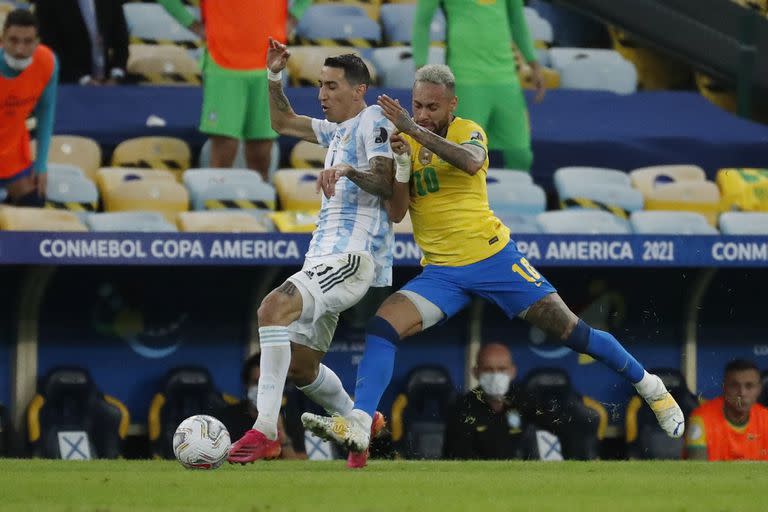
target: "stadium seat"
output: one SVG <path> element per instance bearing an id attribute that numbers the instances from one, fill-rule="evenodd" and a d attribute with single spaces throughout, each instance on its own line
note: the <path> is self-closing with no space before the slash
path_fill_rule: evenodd
<path id="1" fill-rule="evenodd" d="M 48 178 L 49 180 L 55 177 L 63 179 L 87 179 L 82 169 L 78 166 L 70 164 L 54 163 L 48 163 L 47 170 Z"/>
<path id="2" fill-rule="evenodd" d="M 538 223 L 536 215 L 514 214 L 500 214 L 496 213 L 497 217 L 509 228 L 512 234 L 532 234 L 539 233 L 542 231 Z"/>
<path id="3" fill-rule="evenodd" d="M 561 88 L 610 91 L 620 94 L 629 94 L 635 92 L 637 85 L 637 71 L 632 63 L 623 58 L 619 53 L 612 50 L 576 48 L 554 48 L 550 50 L 549 57 L 552 67 L 560 73 L 560 84 Z"/>
<path id="4" fill-rule="evenodd" d="M 638 90 L 664 90 L 689 89 L 692 78 L 690 66 L 663 53 L 654 49 L 645 47 L 629 34 L 613 26 L 609 26 L 608 30 L 613 44 L 613 48 L 634 65 L 638 74 Z"/>
<path id="5" fill-rule="evenodd" d="M 608 420 L 607 412 L 600 403 L 588 397 L 578 394 L 572 387 L 569 376 L 564 370 L 556 368 L 539 368 L 528 373 L 522 385 L 524 395 L 528 400 L 523 406 L 523 413 L 539 427 L 556 435 L 561 440 L 562 454 L 564 459 L 593 460 L 599 457 L 599 442 L 604 438 Z"/>
<path id="6" fill-rule="evenodd" d="M 409 89 L 413 87 L 415 72 L 411 47 L 392 47 L 390 48 L 378 48 L 372 51 L 371 58 L 380 75 L 379 82 L 381 86 L 391 88 L 402 88 Z M 428 64 L 445 64 L 445 49 L 440 47 L 430 47 L 428 51 Z"/>
<path id="7" fill-rule="evenodd" d="M 724 82 L 697 70 L 694 74 L 694 78 L 697 88 L 702 96 L 715 106 L 732 113 L 735 113 L 737 108 L 737 97 L 736 93 L 732 87 Z"/>
<path id="8" fill-rule="evenodd" d="M 70 170 L 63 173 L 49 168 L 49 174 L 46 193 L 46 208 L 69 210 L 75 212 L 94 212 L 98 207 L 99 195 L 96 186 L 92 181 L 82 177 L 82 173 L 78 176 Z"/>
<path id="9" fill-rule="evenodd" d="M 274 174 L 278 168 L 281 156 L 280 151 L 280 145 L 276 142 L 272 144 L 270 165 L 268 170 L 269 180 L 271 182 Z M 201 149 L 199 156 L 199 164 L 200 168 L 211 168 L 211 163 L 210 159 L 211 143 L 210 139 L 207 139 Z M 245 145 L 241 142 L 238 146 L 238 148 L 232 168 L 237 169 L 247 169 L 247 164 L 245 158 Z"/>
<path id="10" fill-rule="evenodd" d="M 413 234 L 413 226 L 409 211 L 408 213 L 407 211 L 404 217 L 399 223 L 393 223 L 393 229 L 394 233 L 399 234 Z"/>
<path id="11" fill-rule="evenodd" d="M 210 183 L 196 191 L 198 204 L 193 204 L 193 209 L 198 210 L 250 209 L 265 209 L 274 210 L 276 203 L 276 192 L 272 185 L 260 181 L 252 182 L 234 182 Z"/>
<path id="12" fill-rule="evenodd" d="M 290 85 L 297 87 L 317 87 L 320 79 L 320 72 L 327 58 L 351 53 L 361 57 L 368 68 L 372 83 L 377 83 L 378 78 L 376 66 L 361 55 L 360 51 L 354 48 L 334 46 L 290 46 L 291 56 L 287 65 Z"/>
<path id="13" fill-rule="evenodd" d="M 631 186 L 630 178 L 625 172 L 615 169 L 595 167 L 564 167 L 556 170 L 554 177 L 555 186 L 559 193 L 561 188 L 571 184 L 580 184 L 584 183 L 621 185 L 627 187 Z"/>
<path id="14" fill-rule="evenodd" d="M 768 169 L 740 168 L 728 168 L 717 171 L 716 180 L 722 195 L 722 206 L 724 210 L 763 211 L 768 213 Z"/>
<path id="15" fill-rule="evenodd" d="M 203 192 L 212 185 L 221 184 L 235 184 L 239 183 L 264 184 L 260 173 L 247 169 L 196 168 L 185 171 L 182 177 L 182 181 L 190 193 L 191 204 L 192 210 L 204 210 L 204 205 Z"/>
<path id="16" fill-rule="evenodd" d="M 681 438 L 675 439 L 668 436 L 659 426 L 655 415 L 650 408 L 640 396 L 633 396 L 628 404 L 625 417 L 627 454 L 632 459 L 682 459 L 685 439 Z M 680 406 L 687 421 L 691 412 L 699 405 L 699 400 L 689 389 L 682 374 L 677 369 L 654 369 L 648 371 L 659 376 L 670 393 Z"/>
<path id="17" fill-rule="evenodd" d="M 719 224 L 720 230 L 723 234 L 732 235 L 768 235 L 768 213 L 760 212 L 723 212 L 719 218 Z"/>
<path id="18" fill-rule="evenodd" d="M 76 214 L 68 211 L 20 207 L 0 207 L 0 230 L 15 231 L 40 231 L 63 232 L 86 232 L 87 228 L 80 220 Z"/>
<path id="19" fill-rule="evenodd" d="M 605 211 L 597 210 L 561 210 L 543 212 L 536 217 L 538 223 L 544 233 L 561 234 L 629 234 L 631 230 L 627 221 Z"/>
<path id="20" fill-rule="evenodd" d="M 693 165 L 660 165 L 655 166 L 640 168 L 630 171 L 629 176 L 632 186 L 641 192 L 644 196 L 650 194 L 653 189 L 658 186 L 662 186 L 669 183 L 684 181 L 706 181 L 706 173 L 699 166 Z"/>
<path id="21" fill-rule="evenodd" d="M 290 164 L 295 169 L 323 169 L 325 165 L 325 160 L 327 152 L 327 148 L 305 141 L 299 141 L 293 148 L 290 155 Z"/>
<path id="22" fill-rule="evenodd" d="M 603 183 L 593 183 L 589 182 L 575 183 L 568 181 L 557 187 L 560 203 L 562 209 L 599 209 L 604 210 L 624 219 L 628 218 L 629 214 L 643 209 L 643 196 L 638 190 L 622 185 Z"/>
<path id="23" fill-rule="evenodd" d="M 268 215 L 276 227 L 277 231 L 285 233 L 312 233 L 316 226 L 318 219 L 317 211 L 278 211 Z"/>
<path id="24" fill-rule="evenodd" d="M 140 84 L 157 85 L 201 85 L 201 70 L 197 62 L 187 51 L 180 47 L 167 45 L 130 45 L 130 57 L 128 61 L 126 70 L 130 78 Z"/>
<path id="25" fill-rule="evenodd" d="M 197 48 L 201 44 L 198 36 L 178 23 L 161 5 L 153 3 L 125 3 L 123 7 L 131 43 L 136 44 L 173 44 L 187 48 Z"/>
<path id="26" fill-rule="evenodd" d="M 266 215 L 260 219 L 245 212 L 233 211 L 193 211 L 180 213 L 178 219 L 178 224 L 180 231 L 187 232 L 239 233 L 261 233 L 273 231 L 272 223 Z"/>
<path id="27" fill-rule="evenodd" d="M 138 180 L 176 182 L 175 176 L 171 171 L 159 169 L 127 168 L 128 167 L 113 167 L 111 168 L 102 168 L 97 171 L 96 178 L 96 183 L 99 189 L 100 195 L 103 197 L 108 191 L 125 182 Z"/>
<path id="28" fill-rule="evenodd" d="M 379 13 L 381 6 L 382 0 L 316 0 L 314 4 L 337 4 L 354 6 L 363 10 L 369 18 L 375 21 L 379 20 Z"/>
<path id="29" fill-rule="evenodd" d="M 177 231 L 175 225 L 169 223 L 165 216 L 159 212 L 141 211 L 130 211 L 128 212 L 96 213 L 88 215 L 85 220 L 91 231 L 98 232 L 173 232 Z"/>
<path id="30" fill-rule="evenodd" d="M 122 444 L 126 436 L 130 422 L 128 410 L 120 401 L 99 391 L 87 370 L 75 367 L 59 367 L 51 370 L 38 383 L 37 392 L 27 408 L 27 437 L 31 456 L 37 457 L 72 460 L 105 459 L 115 459 L 122 455 Z"/>
<path id="31" fill-rule="evenodd" d="M 412 35 L 416 6 L 411 4 L 385 4 L 381 6 L 380 17 L 380 21 L 382 25 L 384 34 L 385 44 L 398 46 L 403 45 L 410 45 L 412 41 Z M 441 44 L 445 42 L 446 38 L 446 19 L 441 9 L 436 10 L 430 26 L 430 37 L 432 44 Z"/>
<path id="32" fill-rule="evenodd" d="M 509 187 L 505 187 L 498 183 L 496 184 L 489 184 L 487 188 L 489 205 L 496 215 L 510 215 L 514 214 L 523 215 L 530 215 L 534 216 L 546 210 L 546 196 L 544 190 L 536 184 L 522 184 Z"/>
<path id="33" fill-rule="evenodd" d="M 124 182 L 109 190 L 104 194 L 103 199 L 105 210 L 109 212 L 132 211 L 153 211 L 162 213 L 171 224 L 175 223 L 177 214 L 188 210 L 189 196 L 187 191 L 182 185 L 175 182 L 163 181 L 136 180 Z"/>
<path id="34" fill-rule="evenodd" d="M 180 139 L 173 137 L 138 137 L 121 142 L 115 149 L 112 159 L 112 167 L 127 167 L 171 170 L 179 174 L 190 167 L 191 157 L 191 151 L 187 143 Z"/>
<path id="35" fill-rule="evenodd" d="M 499 185 L 505 188 L 513 187 L 521 184 L 526 185 L 533 185 L 533 181 L 530 172 L 511 169 L 495 168 L 489 168 L 487 171 L 486 182 L 488 187 Z"/>
<path id="36" fill-rule="evenodd" d="M 719 232 L 708 223 L 706 218 L 702 215 L 697 213 L 676 211 L 637 211 L 632 213 L 630 220 L 633 232 L 641 234 L 699 235 L 715 235 Z"/>
<path id="37" fill-rule="evenodd" d="M 166 374 L 162 386 L 162 390 L 153 397 L 148 414 L 148 428 L 151 451 L 155 458 L 173 458 L 172 442 L 174 433 L 179 423 L 189 416 L 200 414 L 210 414 L 222 408 L 229 403 L 236 403 L 237 399 L 224 394 L 216 389 L 209 372 L 203 367 L 179 367 L 171 370 Z"/>
<path id="38" fill-rule="evenodd" d="M 530 7 L 524 7 L 524 15 L 526 23 L 528 27 L 531 38 L 537 47 L 546 47 L 551 46 L 554 41 L 554 37 L 553 28 L 549 21 L 544 18 L 534 9 Z"/>
<path id="39" fill-rule="evenodd" d="M 439 459 L 443 457 L 446 429 L 446 421 L 450 414 L 456 398 L 456 391 L 447 370 L 440 366 L 421 366 L 413 369 L 407 377 L 404 391 L 397 396 L 392 406 L 391 429 L 393 442 L 403 456 L 410 459 Z"/>
<path id="40" fill-rule="evenodd" d="M 700 213 L 705 216 L 711 225 L 715 227 L 721 207 L 720 193 L 715 183 L 709 181 L 697 182 L 676 182 L 656 187 L 645 197 L 645 210 L 659 210 L 690 211 Z"/>
<path id="41" fill-rule="evenodd" d="M 381 39 L 381 28 L 377 23 L 368 17 L 363 9 L 352 5 L 321 4 L 310 6 L 305 12 L 296 29 L 295 42 L 300 45 L 333 46 L 349 46 L 361 48 L 367 48 L 379 46 Z"/>
<path id="42" fill-rule="evenodd" d="M 321 206 L 321 195 L 316 189 L 317 178 L 319 174 L 319 170 L 315 169 L 281 169 L 275 175 L 275 186 L 282 210 L 309 211 L 318 211 Z"/>
<path id="43" fill-rule="evenodd" d="M 95 140 L 86 137 L 63 135 L 54 135 L 51 140 L 48 161 L 50 166 L 51 163 L 72 165 L 81 169 L 87 178 L 95 180 L 96 171 L 100 168 L 102 156 L 101 148 Z M 36 142 L 32 141 L 32 153 L 36 155 Z"/>

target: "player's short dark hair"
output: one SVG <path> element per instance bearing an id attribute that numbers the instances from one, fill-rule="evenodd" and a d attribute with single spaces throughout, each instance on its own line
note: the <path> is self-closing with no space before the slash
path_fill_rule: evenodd
<path id="1" fill-rule="evenodd" d="M 755 362 L 747 359 L 734 359 L 729 362 L 725 367 L 724 376 L 726 376 L 730 373 L 734 372 L 743 371 L 753 370 L 759 374 L 760 372 L 758 367 Z"/>
<path id="2" fill-rule="evenodd" d="M 247 386 L 249 382 L 251 373 L 254 368 L 260 368 L 260 353 L 257 353 L 250 356 L 243 364 L 241 371 L 241 380 L 242 384 Z"/>
<path id="3" fill-rule="evenodd" d="M 371 79 L 369 70 L 362 58 L 354 54 L 341 54 L 343 55 L 325 58 L 324 66 L 343 69 L 346 80 L 353 86 L 362 85 L 371 86 Z"/>
<path id="4" fill-rule="evenodd" d="M 3 25 L 3 32 L 12 26 L 33 27 L 39 32 L 39 26 L 37 18 L 34 13 L 27 9 L 23 9 L 19 8 L 12 11 L 8 14 Z"/>

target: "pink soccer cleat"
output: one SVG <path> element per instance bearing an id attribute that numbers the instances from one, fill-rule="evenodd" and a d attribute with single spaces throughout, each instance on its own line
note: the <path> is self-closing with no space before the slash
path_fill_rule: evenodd
<path id="1" fill-rule="evenodd" d="M 229 463 L 237 463 L 244 464 L 263 459 L 269 460 L 278 458 L 281 453 L 281 444 L 279 439 L 274 440 L 270 440 L 262 433 L 256 430 L 252 429 L 246 432 L 244 436 L 232 445 L 227 459 Z"/>
<path id="2" fill-rule="evenodd" d="M 363 468 L 367 465 L 367 461 L 369 457 L 369 448 L 362 452 L 358 452 L 350 451 L 348 455 L 347 464 L 348 468 L 356 469 Z M 386 425 L 386 421 L 382 413 L 376 411 L 372 420 L 371 429 L 371 440 L 377 437 L 382 431 Z"/>

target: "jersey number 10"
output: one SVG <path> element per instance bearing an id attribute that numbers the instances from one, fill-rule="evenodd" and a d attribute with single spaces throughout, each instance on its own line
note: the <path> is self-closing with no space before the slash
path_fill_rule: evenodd
<path id="1" fill-rule="evenodd" d="M 418 195 L 423 197 L 430 193 L 438 192 L 440 188 L 437 174 L 434 168 L 430 167 L 427 167 L 422 170 L 414 172 L 412 177 L 415 188 Z"/>

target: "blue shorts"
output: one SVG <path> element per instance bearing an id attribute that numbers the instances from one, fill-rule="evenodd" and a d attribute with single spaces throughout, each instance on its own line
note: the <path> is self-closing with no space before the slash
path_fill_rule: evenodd
<path id="1" fill-rule="evenodd" d="M 431 265 L 426 265 L 421 274 L 407 283 L 402 289 L 415 293 L 431 302 L 443 312 L 445 321 L 467 306 L 473 296 L 479 296 L 496 304 L 512 319 L 530 306 L 546 296 L 556 292 L 555 288 L 529 264 L 512 240 L 498 253 L 486 259 L 466 266 L 454 267 Z"/>
<path id="2" fill-rule="evenodd" d="M 33 166 L 30 166 L 14 175 L 7 178 L 0 178 L 0 188 L 3 188 L 10 184 L 11 184 L 18 180 L 31 175 L 33 171 Z"/>

